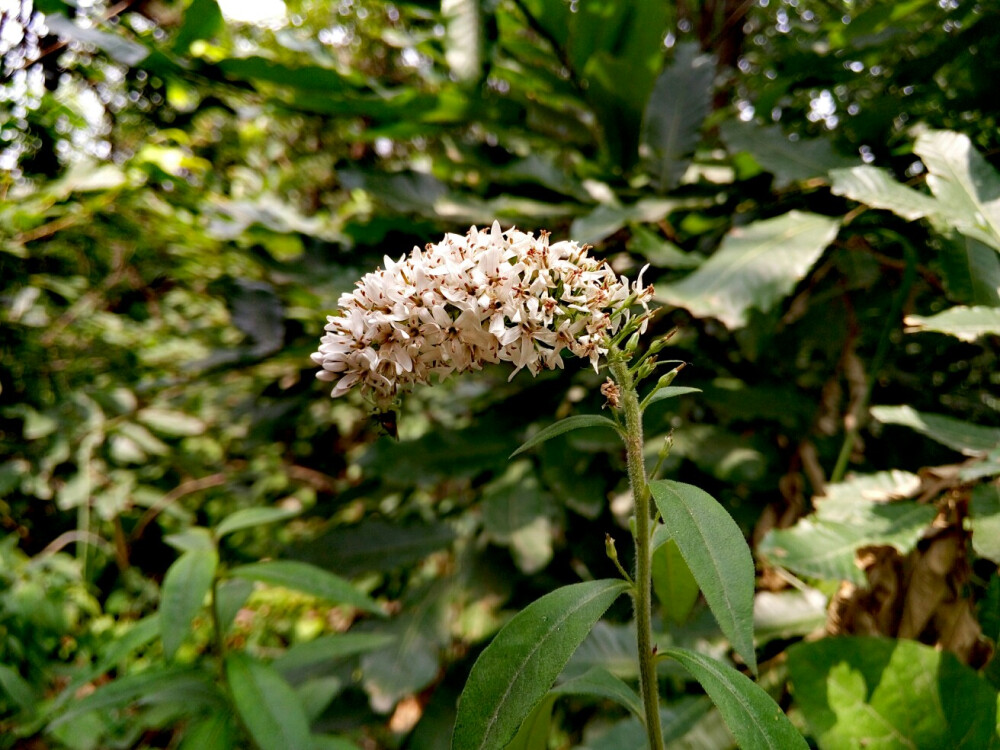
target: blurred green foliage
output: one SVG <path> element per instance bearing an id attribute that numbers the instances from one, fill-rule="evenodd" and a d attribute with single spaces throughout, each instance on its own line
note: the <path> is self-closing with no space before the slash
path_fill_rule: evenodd
<path id="1" fill-rule="evenodd" d="M 903 653 L 936 672 L 941 695 L 967 688 L 986 706 L 997 690 L 997 518 L 1000 259 L 995 88 L 1000 66 L 1000 12 L 987 2 L 613 2 L 609 0 L 450 0 L 446 3 L 290 0 L 271 22 L 243 23 L 213 0 L 87 5 L 41 0 L 4 10 L 0 124 L 0 747 L 112 748 L 341 747 L 447 748 L 458 695 L 475 657 L 507 618 L 558 585 L 616 575 L 602 544 L 609 532 L 629 560 L 624 459 L 613 435 L 582 429 L 508 462 L 518 444 L 561 416 L 601 412 L 600 376 L 576 363 L 534 379 L 491 369 L 413 394 L 402 409 L 398 441 L 384 437 L 359 400 L 328 400 L 308 358 L 340 293 L 386 256 L 493 219 L 593 243 L 618 271 L 632 276 L 647 262 L 663 308 L 651 334 L 680 326 L 668 355 L 691 363 L 678 383 L 704 391 L 652 406 L 645 422 L 651 459 L 675 429 L 667 476 L 703 486 L 726 504 L 760 552 L 757 609 L 761 685 L 789 706 L 792 718 L 824 748 L 854 732 L 822 690 L 873 691 L 868 652 L 885 656 L 888 687 Z M 856 552 L 876 547 L 916 567 L 944 529 L 962 543 L 945 580 L 972 640 L 959 653 L 969 670 L 929 650 L 946 638 L 932 622 L 897 647 L 867 640 L 828 643 L 785 649 L 822 625 L 838 581 L 870 582 Z M 538 714 L 552 723 L 534 747 L 638 748 L 643 740 L 624 709 L 566 688 Z M 720 748 L 732 742 L 686 675 L 664 665 L 664 731 L 688 747 Z M 634 636 L 620 602 L 569 661 L 566 680 L 596 669 L 634 681 Z M 665 602 L 658 644 L 733 656 L 703 603 L 685 600 L 680 616 Z M 920 748 L 957 735 L 947 715 L 935 726 L 897 723 L 933 694 L 868 702 Z M 687 574 L 662 549 L 656 592 L 684 589 Z"/>

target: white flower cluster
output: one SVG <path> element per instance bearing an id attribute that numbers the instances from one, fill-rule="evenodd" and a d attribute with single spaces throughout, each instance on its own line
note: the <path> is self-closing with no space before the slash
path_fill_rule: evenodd
<path id="1" fill-rule="evenodd" d="M 395 263 L 385 256 L 385 268 L 363 276 L 354 291 L 340 296 L 338 316 L 329 316 L 318 352 L 311 357 L 321 368 L 318 379 L 337 382 L 330 395 L 341 396 L 357 384 L 382 409 L 414 384 L 430 382 L 432 374 L 442 379 L 455 372 L 479 369 L 486 363 L 510 362 L 516 367 L 512 376 L 525 367 L 534 375 L 544 368 L 561 368 L 563 350 L 589 360 L 595 368 L 611 337 L 632 318 L 629 308 L 636 303 L 646 312 L 654 289 L 642 286 L 642 272 L 634 285 L 616 275 L 606 262 L 588 256 L 587 249 L 570 240 L 550 244 L 545 230 L 538 237 L 511 228 L 504 233 L 496 222 L 488 232 L 471 228 L 465 236 L 448 234 L 439 243 L 416 249 Z"/>

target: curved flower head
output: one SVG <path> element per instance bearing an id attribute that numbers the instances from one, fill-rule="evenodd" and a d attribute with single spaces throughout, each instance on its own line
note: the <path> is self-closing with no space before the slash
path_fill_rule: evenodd
<path id="1" fill-rule="evenodd" d="M 627 278 L 617 276 L 605 261 L 589 257 L 587 248 L 569 240 L 550 244 L 547 231 L 536 236 L 512 228 L 503 232 L 496 221 L 488 232 L 471 228 L 465 235 L 447 234 L 439 243 L 426 245 L 395 261 L 385 256 L 384 265 L 356 282 L 356 289 L 339 297 L 337 314 L 329 317 L 319 349 L 311 358 L 321 369 L 317 378 L 335 383 L 331 395 L 337 397 L 357 386 L 379 408 L 384 408 L 413 385 L 447 377 L 450 373 L 481 369 L 487 363 L 510 362 L 515 366 L 510 378 L 526 367 L 533 375 L 544 369 L 562 368 L 564 351 L 589 360 L 596 370 L 611 338 L 632 319 L 631 305 L 642 305 L 644 327 L 653 288 L 642 286 L 642 272 L 631 287 Z"/>

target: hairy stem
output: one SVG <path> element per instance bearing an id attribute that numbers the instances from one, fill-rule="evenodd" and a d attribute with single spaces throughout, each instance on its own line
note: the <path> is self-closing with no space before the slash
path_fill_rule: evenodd
<path id="1" fill-rule="evenodd" d="M 651 750 L 660 750 L 663 746 L 659 712 L 658 687 L 652 639 L 651 613 L 652 603 L 651 558 L 651 525 L 650 496 L 644 465 L 641 411 L 633 377 L 626 362 L 620 360 L 609 362 L 609 367 L 621 390 L 623 411 L 625 416 L 625 437 L 629 478 L 635 504 L 635 542 L 636 554 L 634 598 L 640 672 L 640 687 L 646 721 L 645 722 Z"/>

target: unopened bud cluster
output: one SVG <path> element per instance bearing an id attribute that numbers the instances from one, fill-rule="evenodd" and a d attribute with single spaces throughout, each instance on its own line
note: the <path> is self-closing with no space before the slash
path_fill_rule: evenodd
<path id="1" fill-rule="evenodd" d="M 318 351 L 311 358 L 323 368 L 316 377 L 335 383 L 331 396 L 340 396 L 356 386 L 380 408 L 390 404 L 398 394 L 417 384 L 498 362 L 511 362 L 515 373 L 526 367 L 534 375 L 544 368 L 562 368 L 564 350 L 589 361 L 596 368 L 612 337 L 631 320 L 630 306 L 641 305 L 646 316 L 653 289 L 642 285 L 642 272 L 634 284 L 615 274 L 606 262 L 588 256 L 587 247 L 568 240 L 550 244 L 547 231 L 538 236 L 513 229 L 504 232 L 496 222 L 488 232 L 471 228 L 465 235 L 447 234 L 440 242 L 415 249 L 397 262 L 384 258 L 385 267 L 363 276 L 353 291 L 340 296 L 338 315 L 330 316 Z"/>

